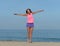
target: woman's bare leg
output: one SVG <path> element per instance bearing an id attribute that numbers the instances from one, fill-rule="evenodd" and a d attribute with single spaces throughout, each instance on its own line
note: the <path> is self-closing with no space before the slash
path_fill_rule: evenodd
<path id="1" fill-rule="evenodd" d="M 30 42 L 32 42 L 32 38 L 33 28 L 31 27 L 29 32 L 29 36 Z"/>
<path id="2" fill-rule="evenodd" d="M 27 40 L 30 42 L 32 42 L 32 36 L 33 28 L 31 27 L 27 27 L 27 32 L 28 32 L 27 36 Z"/>
<path id="3" fill-rule="evenodd" d="M 30 34 L 29 36 L 30 29 L 31 28 L 27 27 L 27 42 L 29 39 Z"/>

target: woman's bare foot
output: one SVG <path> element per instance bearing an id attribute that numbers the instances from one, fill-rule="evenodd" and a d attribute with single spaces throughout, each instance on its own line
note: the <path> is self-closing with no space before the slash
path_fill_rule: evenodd
<path id="1" fill-rule="evenodd" d="M 32 40 L 28 39 L 27 40 L 28 43 L 32 43 Z"/>

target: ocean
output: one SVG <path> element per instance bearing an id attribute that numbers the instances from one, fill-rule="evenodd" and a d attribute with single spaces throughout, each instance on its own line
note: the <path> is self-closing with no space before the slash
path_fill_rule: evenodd
<path id="1" fill-rule="evenodd" d="M 42 30 L 44 29 L 40 30 L 35 30 L 33 31 L 32 40 L 34 42 L 60 42 L 60 30 L 50 30 L 52 29 L 48 30 Z M 22 30 L 12 29 L 0 29 L 0 41 L 26 41 L 27 39 L 27 31 L 26 30 Z"/>

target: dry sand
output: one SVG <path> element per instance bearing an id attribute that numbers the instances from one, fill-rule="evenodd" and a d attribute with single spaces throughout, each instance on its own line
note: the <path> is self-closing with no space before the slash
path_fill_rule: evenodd
<path id="1" fill-rule="evenodd" d="M 60 46 L 60 42 L 33 42 L 31 43 L 25 42 L 13 41 L 0 41 L 0 46 Z"/>

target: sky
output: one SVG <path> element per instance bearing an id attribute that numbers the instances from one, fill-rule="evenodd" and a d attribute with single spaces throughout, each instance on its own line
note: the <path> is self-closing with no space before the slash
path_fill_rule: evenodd
<path id="1" fill-rule="evenodd" d="M 28 8 L 29 8 L 33 11 L 38 11 L 36 10 L 44 9 L 44 12 L 36 13 L 38 14 L 33 15 L 35 22 L 34 23 L 35 27 L 33 28 L 38 29 L 60 29 L 60 0 L 0 0 L 0 29 L 26 29 L 26 22 L 27 20 L 25 16 L 15 16 L 14 13 L 17 13 L 22 14 L 26 12 L 24 11 Z"/>

